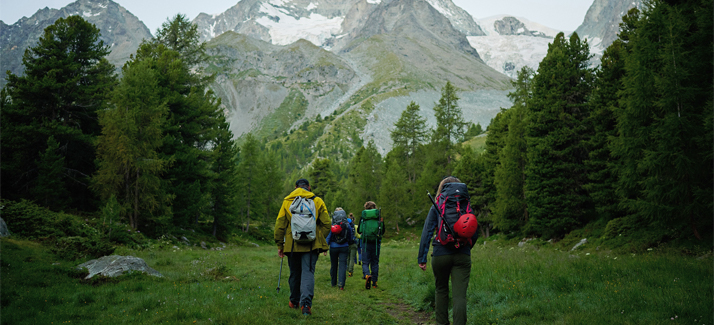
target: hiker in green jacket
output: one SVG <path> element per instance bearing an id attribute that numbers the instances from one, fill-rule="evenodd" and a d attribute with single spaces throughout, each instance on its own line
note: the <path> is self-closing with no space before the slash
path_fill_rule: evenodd
<path id="1" fill-rule="evenodd" d="M 366 289 L 377 288 L 378 275 L 379 271 L 379 261 L 381 240 L 385 230 L 383 219 L 377 209 L 376 204 L 372 201 L 367 201 L 364 206 L 365 210 L 362 211 L 362 216 L 360 220 L 360 226 L 357 230 L 362 237 L 362 246 L 363 251 L 362 260 L 363 260 L 362 267 L 364 276 L 366 281 L 365 286 Z"/>
<path id="2" fill-rule="evenodd" d="M 289 280 L 290 294 L 289 308 L 301 309 L 303 315 L 311 315 L 312 300 L 314 295 L 314 276 L 316 263 L 320 252 L 326 252 L 329 248 L 325 239 L 330 231 L 331 219 L 323 200 L 312 193 L 308 180 L 299 178 L 295 185 L 295 190 L 285 198 L 276 220 L 274 232 L 274 239 L 278 247 L 278 256 L 282 258 L 287 255 L 290 272 Z M 297 202 L 303 203 L 299 207 L 295 207 Z M 304 224 L 302 220 L 306 220 Z"/>

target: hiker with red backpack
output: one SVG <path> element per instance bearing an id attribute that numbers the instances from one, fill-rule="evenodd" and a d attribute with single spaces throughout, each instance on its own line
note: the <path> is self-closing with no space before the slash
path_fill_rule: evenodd
<path id="1" fill-rule="evenodd" d="M 295 190 L 285 198 L 276 220 L 274 231 L 274 238 L 278 247 L 278 255 L 281 259 L 287 255 L 290 272 L 289 281 L 290 293 L 289 308 L 300 309 L 303 315 L 311 315 L 312 300 L 314 295 L 314 273 L 319 254 L 328 250 L 326 239 L 327 235 L 330 231 L 331 222 L 329 214 L 323 200 L 312 193 L 308 180 L 299 178 L 295 185 Z"/>
<path id="2" fill-rule="evenodd" d="M 466 324 L 467 316 L 467 301 L 466 297 L 471 271 L 471 259 L 470 252 L 478 237 L 478 224 L 471 208 L 467 186 L 456 177 L 450 176 L 442 180 L 437 190 L 436 197 L 425 221 L 420 243 L 418 259 L 419 267 L 425 271 L 427 266 L 427 257 L 432 236 L 436 235 L 433 243 L 432 266 L 435 278 L 435 314 L 437 324 L 449 324 L 449 278 L 451 278 L 453 305 L 453 316 L 455 325 Z"/>
<path id="3" fill-rule="evenodd" d="M 365 203 L 360 220 L 360 224 L 357 231 L 361 236 L 362 240 L 362 265 L 365 282 L 365 288 L 369 290 L 372 287 L 377 288 L 378 275 L 379 271 L 379 262 L 381 239 L 385 232 L 384 222 L 380 212 L 377 208 L 375 202 L 369 201 Z"/>
<path id="4" fill-rule="evenodd" d="M 341 208 L 338 207 L 333 214 L 332 221 L 331 231 L 325 240 L 330 247 L 330 259 L 331 263 L 330 274 L 332 287 L 339 285 L 339 290 L 344 290 L 346 277 L 348 254 L 349 256 L 349 246 L 354 243 L 352 227 L 349 224 L 346 212 Z"/>

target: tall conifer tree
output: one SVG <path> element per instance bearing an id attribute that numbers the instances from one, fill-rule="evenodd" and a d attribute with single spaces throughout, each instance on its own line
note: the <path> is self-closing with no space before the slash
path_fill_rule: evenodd
<path id="1" fill-rule="evenodd" d="M 644 11 L 628 41 L 631 51 L 626 58 L 622 108 L 618 116 L 618 138 L 613 147 L 614 155 L 624 162 L 618 167 L 619 182 L 616 189 L 623 199 L 622 204 L 631 214 L 659 229 L 664 227 L 682 230 L 689 227 L 689 233 L 700 238 L 699 228 L 711 231 L 712 191 L 712 108 L 712 1 L 690 1 L 678 2 L 652 1 Z"/>
<path id="2" fill-rule="evenodd" d="M 64 157 L 64 166 L 62 170 L 64 186 L 70 194 L 67 199 L 52 205 L 55 209 L 65 208 L 67 204 L 83 210 L 93 210 L 96 206 L 95 197 L 88 188 L 90 175 L 95 172 L 95 156 L 94 141 L 101 131 L 97 119 L 97 112 L 105 108 L 109 94 L 116 83 L 114 68 L 104 57 L 111 51 L 99 38 L 100 30 L 77 15 L 59 19 L 45 29 L 36 45 L 25 50 L 22 60 L 25 70 L 22 76 L 8 73 L 5 93 L 10 100 L 3 99 L 1 118 L 2 122 L 2 192 L 5 199 L 33 199 L 33 187 L 38 184 L 37 179 L 47 175 L 39 175 L 37 165 L 40 153 L 46 152 L 49 137 L 53 136 L 59 144 L 57 153 Z"/>
<path id="3" fill-rule="evenodd" d="M 527 106 L 529 122 L 526 129 L 527 138 L 526 197 L 529 217 L 526 229 L 528 233 L 543 236 L 547 238 L 562 236 L 576 227 L 585 224 L 592 216 L 591 206 L 587 193 L 582 186 L 588 177 L 583 162 L 589 157 L 583 142 L 583 136 L 586 130 L 584 121 L 588 114 L 587 98 L 591 90 L 592 72 L 588 67 L 590 58 L 588 45 L 575 34 L 568 39 L 560 32 L 550 45 L 546 56 L 539 65 L 538 72 L 533 80 L 533 95 Z"/>
<path id="4" fill-rule="evenodd" d="M 524 67 L 518 74 L 516 79 L 512 83 L 515 88 L 514 92 L 509 93 L 509 97 L 514 103 L 513 107 L 504 113 L 508 115 L 508 133 L 505 139 L 503 147 L 499 155 L 499 164 L 495 169 L 494 181 L 497 193 L 494 209 L 493 221 L 496 226 L 503 231 L 510 231 L 519 230 L 528 221 L 528 212 L 525 194 L 525 173 L 527 144 L 525 138 L 525 130 L 527 122 L 527 106 L 532 94 L 531 83 L 534 73 L 532 69 Z"/>

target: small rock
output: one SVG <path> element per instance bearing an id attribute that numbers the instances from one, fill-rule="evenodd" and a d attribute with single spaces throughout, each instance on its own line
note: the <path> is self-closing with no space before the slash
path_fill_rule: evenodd
<path id="1" fill-rule="evenodd" d="M 250 244 L 254 245 L 256 247 L 260 247 L 258 244 L 250 242 Z"/>
<path id="2" fill-rule="evenodd" d="M 181 249 L 179 247 L 174 245 L 172 248 L 175 249 Z"/>
<path id="3" fill-rule="evenodd" d="M 184 236 L 183 237 L 182 235 L 181 240 L 185 245 L 190 245 L 190 243 L 188 239 Z"/>
<path id="4" fill-rule="evenodd" d="M 0 217 L 0 237 L 5 237 L 10 235 L 6 222 Z"/>
<path id="5" fill-rule="evenodd" d="M 207 249 L 206 243 L 203 241 L 202 242 L 201 240 L 200 245 L 203 249 Z"/>
<path id="6" fill-rule="evenodd" d="M 587 243 L 587 239 L 585 238 L 583 238 L 580 242 L 575 245 L 570 251 L 572 251 L 576 249 L 580 246 L 586 243 Z"/>

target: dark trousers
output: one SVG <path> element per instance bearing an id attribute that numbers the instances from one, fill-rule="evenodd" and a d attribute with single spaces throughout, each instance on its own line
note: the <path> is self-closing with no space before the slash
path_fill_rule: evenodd
<path id="1" fill-rule="evenodd" d="M 354 271 L 354 265 L 357 264 L 358 246 L 356 242 L 355 244 L 349 245 L 349 254 L 347 266 L 348 266 L 348 272 L 351 273 Z"/>
<path id="2" fill-rule="evenodd" d="M 315 282 L 314 278 L 315 268 L 319 255 L 317 251 L 313 251 L 309 252 L 305 252 L 287 253 L 288 262 L 290 270 L 289 282 L 290 290 L 290 301 L 301 306 L 311 306 L 312 299 L 314 295 L 314 286 Z"/>
<path id="3" fill-rule="evenodd" d="M 448 255 L 436 256 L 432 257 L 432 266 L 435 278 L 435 315 L 437 324 L 449 324 L 449 278 L 451 278 L 453 305 L 453 309 L 454 325 L 459 325 L 466 324 L 467 316 L 467 301 L 466 296 L 470 277 L 471 265 L 471 256 L 457 253 Z"/>
<path id="4" fill-rule="evenodd" d="M 370 275 L 373 283 L 377 283 L 379 270 L 379 255 L 377 251 L 379 244 L 372 241 L 371 243 L 369 242 L 364 243 L 363 264 L 362 262 L 363 273 L 365 276 Z"/>
<path id="5" fill-rule="evenodd" d="M 330 247 L 330 256 L 331 266 L 330 270 L 331 282 L 332 286 L 339 284 L 339 287 L 344 287 L 345 283 L 346 276 L 347 260 L 349 253 L 349 247 Z"/>

